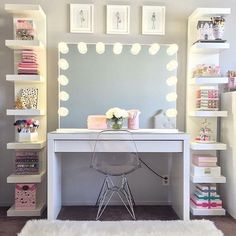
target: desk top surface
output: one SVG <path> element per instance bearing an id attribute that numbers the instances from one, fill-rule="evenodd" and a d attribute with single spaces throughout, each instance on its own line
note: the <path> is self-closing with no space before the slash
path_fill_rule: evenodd
<path id="1" fill-rule="evenodd" d="M 169 140 L 184 140 L 189 138 L 189 135 L 183 132 L 180 132 L 176 129 L 140 129 L 136 130 L 129 130 L 132 134 L 134 139 L 143 140 L 154 140 L 158 139 Z M 78 129 L 56 129 L 58 130 L 49 133 L 48 135 L 48 139 L 57 139 L 61 140 L 65 139 L 93 139 L 103 130 L 98 130 Z M 119 135 L 121 134 L 114 130 L 114 136 Z"/>

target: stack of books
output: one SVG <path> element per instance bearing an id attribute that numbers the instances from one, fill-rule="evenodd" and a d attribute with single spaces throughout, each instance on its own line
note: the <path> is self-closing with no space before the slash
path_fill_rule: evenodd
<path id="1" fill-rule="evenodd" d="M 18 64 L 18 74 L 28 74 L 37 75 L 39 74 L 39 70 L 37 54 L 32 50 L 22 50 L 21 53 L 21 60 Z"/>
<path id="2" fill-rule="evenodd" d="M 218 195 L 216 189 L 217 191 L 216 186 L 215 184 L 197 184 L 196 187 L 195 193 L 191 195 L 191 202 L 196 208 L 201 209 L 221 209 L 222 207 L 222 200 L 220 199 L 220 195 Z"/>
<path id="3" fill-rule="evenodd" d="M 23 175 L 38 174 L 39 170 L 39 163 L 38 152 L 34 151 L 18 151 L 16 152 L 15 165 L 15 174 L 19 175 Z"/>

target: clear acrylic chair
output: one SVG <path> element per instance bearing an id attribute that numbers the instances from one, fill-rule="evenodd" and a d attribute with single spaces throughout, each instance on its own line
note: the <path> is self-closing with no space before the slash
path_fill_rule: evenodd
<path id="1" fill-rule="evenodd" d="M 137 147 L 131 132 L 127 130 L 120 130 L 116 131 L 112 130 L 104 130 L 99 133 L 95 142 L 91 165 L 92 168 L 105 175 L 105 178 L 103 184 L 96 202 L 96 206 L 98 206 L 98 210 L 96 220 L 100 219 L 107 206 L 115 193 L 116 193 L 126 208 L 133 219 L 135 219 L 134 207 L 134 201 L 127 179 L 126 175 L 134 171 L 141 166 L 140 161 L 138 155 Z M 114 183 L 113 176 L 118 177 L 116 183 Z"/>

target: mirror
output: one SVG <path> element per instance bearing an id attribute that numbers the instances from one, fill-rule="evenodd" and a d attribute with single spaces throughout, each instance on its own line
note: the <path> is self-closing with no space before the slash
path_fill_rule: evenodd
<path id="1" fill-rule="evenodd" d="M 176 87 L 177 79 L 176 77 L 178 64 L 176 54 L 178 49 L 178 45 L 160 45 L 158 44 L 146 45 L 135 44 L 131 45 L 123 45 L 119 43 L 113 44 L 104 44 L 102 43 L 92 44 L 81 43 L 59 43 L 59 59 L 58 63 L 59 69 L 59 107 L 58 111 L 59 117 L 59 128 L 87 128 L 87 115 L 100 115 L 105 113 L 109 108 L 115 107 L 119 107 L 123 109 L 138 109 L 141 111 L 140 120 L 140 128 L 175 128 L 176 124 Z"/>

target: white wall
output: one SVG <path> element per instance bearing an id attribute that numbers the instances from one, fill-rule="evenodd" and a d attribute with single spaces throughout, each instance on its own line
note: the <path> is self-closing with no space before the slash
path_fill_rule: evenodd
<path id="1" fill-rule="evenodd" d="M 6 184 L 6 177 L 12 172 L 13 164 L 12 158 L 14 152 L 6 150 L 6 143 L 13 140 L 14 127 L 13 126 L 13 118 L 5 115 L 6 109 L 13 107 L 13 84 L 5 82 L 5 74 L 13 72 L 13 52 L 4 46 L 5 39 L 11 39 L 13 34 L 12 23 L 12 17 L 4 12 L 4 3 L 13 3 L 40 4 L 45 11 L 47 16 L 48 60 L 48 132 L 57 129 L 57 44 L 61 41 L 75 41 L 98 42 L 96 41 L 131 43 L 135 42 L 146 43 L 158 42 L 163 43 L 176 43 L 181 47 L 178 55 L 179 63 L 178 75 L 179 79 L 178 88 L 178 127 L 183 131 L 185 123 L 185 82 L 186 60 L 187 30 L 187 18 L 196 7 L 232 7 L 232 15 L 227 18 L 225 38 L 231 43 L 231 49 L 223 53 L 221 57 L 223 73 L 230 69 L 236 69 L 236 62 L 235 58 L 236 52 L 235 31 L 234 33 L 236 18 L 236 5 L 235 0 L 229 0 L 225 1 L 217 0 L 186 0 L 176 1 L 172 0 L 148 1 L 138 0 L 134 1 L 122 0 L 119 1 L 107 0 L 92 1 L 88 0 L 75 1 L 63 0 L 9 0 L 7 1 L 1 0 L 0 5 L 0 204 L 8 204 L 13 202 L 14 197 L 13 186 Z M 95 194 L 88 189 L 89 183 L 100 185 L 98 180 L 95 184 L 92 180 L 94 173 L 87 171 L 88 158 L 83 157 L 79 158 L 73 156 L 66 156 L 64 160 L 63 179 L 65 186 L 63 196 L 65 202 L 82 201 L 87 199 L 93 201 Z M 93 35 L 69 34 L 69 3 L 88 3 L 95 3 L 95 32 Z M 131 31 L 130 35 L 105 35 L 105 4 L 123 3 L 131 5 Z M 141 6 L 147 4 L 166 5 L 166 32 L 165 36 L 143 36 L 140 34 L 141 30 Z M 160 188 L 160 181 L 155 179 L 153 175 L 144 170 L 141 170 L 130 177 L 133 188 L 138 201 L 161 201 L 167 197 L 163 195 L 163 188 Z M 147 159 L 153 161 L 156 166 L 165 172 L 167 168 L 167 163 L 164 159 L 160 162 L 151 157 Z M 74 175 L 70 175 L 71 172 L 77 172 L 82 170 L 82 174 Z M 79 193 L 75 196 L 70 196 L 75 191 Z M 148 195 L 150 189 L 157 189 Z M 84 196 L 79 195 L 80 191 L 84 191 Z M 79 177 L 80 181 L 75 177 Z M 135 180 L 139 177 L 139 181 Z"/>

